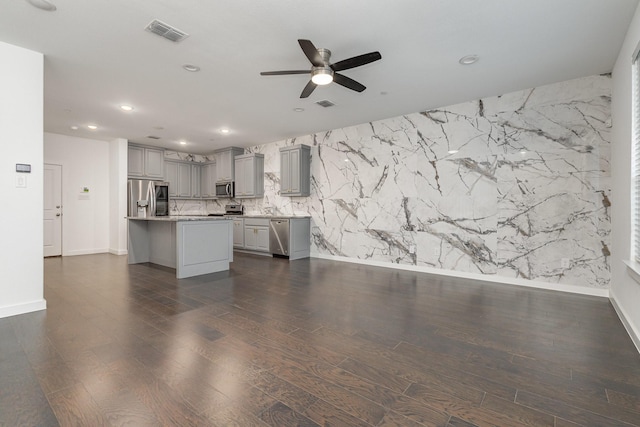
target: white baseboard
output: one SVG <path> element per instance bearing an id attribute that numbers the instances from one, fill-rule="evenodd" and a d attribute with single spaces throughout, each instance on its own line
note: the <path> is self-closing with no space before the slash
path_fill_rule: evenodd
<path id="1" fill-rule="evenodd" d="M 127 255 L 128 253 L 128 251 L 124 249 L 109 249 L 109 253 L 113 254 L 114 255 Z"/>
<path id="2" fill-rule="evenodd" d="M 10 306 L 0 307 L 0 318 L 3 318 L 23 314 L 46 309 L 46 299 L 15 305 Z"/>
<path id="3" fill-rule="evenodd" d="M 108 253 L 110 249 L 104 248 L 100 248 L 96 249 L 75 250 L 69 251 L 63 251 L 62 257 L 63 256 L 71 256 L 86 255 L 104 253 Z"/>
<path id="4" fill-rule="evenodd" d="M 639 353 L 640 351 L 640 333 L 628 319 L 629 319 L 624 309 L 619 305 L 613 292 L 610 292 L 610 301 L 622 323 L 633 342 Z"/>
<path id="5" fill-rule="evenodd" d="M 445 276 L 512 285 L 580 294 L 608 298 L 609 296 L 609 289 L 592 288 L 588 287 L 536 281 L 493 275 L 484 275 L 476 273 L 462 272 L 451 270 L 438 269 L 433 267 L 419 266 L 361 259 L 315 253 L 311 253 L 311 257 L 375 266 L 411 271 L 427 273 L 436 275 Z"/>

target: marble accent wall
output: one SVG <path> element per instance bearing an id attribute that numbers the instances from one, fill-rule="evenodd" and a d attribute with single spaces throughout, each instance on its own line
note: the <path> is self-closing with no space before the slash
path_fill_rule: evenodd
<path id="1" fill-rule="evenodd" d="M 247 212 L 292 214 L 309 212 L 312 216 L 312 251 L 322 254 L 483 274 L 608 289 L 610 276 L 609 258 L 610 236 L 610 148 L 611 78 L 605 75 L 588 77 L 460 104 L 249 148 L 246 152 L 259 152 L 265 155 L 265 196 L 261 199 L 243 201 Z M 310 197 L 280 197 L 279 147 L 304 143 L 312 147 L 312 193 Z M 213 211 L 217 202 L 207 202 L 207 211 Z"/>

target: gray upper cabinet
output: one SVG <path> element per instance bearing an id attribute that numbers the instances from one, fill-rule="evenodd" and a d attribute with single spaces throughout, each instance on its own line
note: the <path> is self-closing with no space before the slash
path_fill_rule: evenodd
<path id="1" fill-rule="evenodd" d="M 192 198 L 201 198 L 201 174 L 202 166 L 199 164 L 192 164 L 190 170 L 190 194 Z"/>
<path id="2" fill-rule="evenodd" d="M 310 147 L 305 145 L 296 145 L 294 146 L 284 147 L 280 148 L 281 185 L 280 196 L 310 196 Z"/>
<path id="3" fill-rule="evenodd" d="M 231 147 L 215 151 L 214 153 L 216 157 L 216 182 L 225 181 L 233 181 L 235 176 L 234 169 L 235 165 L 234 160 L 237 155 L 241 155 L 244 153 L 244 149 L 237 147 Z"/>
<path id="4" fill-rule="evenodd" d="M 264 155 L 255 153 L 240 155 L 235 157 L 235 198 L 256 198 L 264 196 Z"/>
<path id="5" fill-rule="evenodd" d="M 128 176 L 133 178 L 162 179 L 164 178 L 164 151 L 165 150 L 147 147 L 131 145 L 128 146 Z"/>
<path id="6" fill-rule="evenodd" d="M 202 165 L 198 163 L 167 160 L 165 164 L 165 174 L 164 178 L 169 184 L 169 196 L 172 198 L 180 198 L 184 199 L 195 198 L 201 198 Z"/>
<path id="7" fill-rule="evenodd" d="M 210 162 L 202 165 L 201 170 L 201 185 L 200 189 L 201 197 L 211 199 L 216 198 L 215 183 L 217 179 L 216 162 Z"/>

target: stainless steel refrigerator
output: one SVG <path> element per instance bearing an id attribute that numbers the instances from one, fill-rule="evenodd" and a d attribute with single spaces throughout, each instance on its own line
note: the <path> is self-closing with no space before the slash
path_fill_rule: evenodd
<path id="1" fill-rule="evenodd" d="M 135 217 L 169 216 L 169 183 L 160 181 L 144 180 L 132 179 L 128 181 L 128 217 Z"/>

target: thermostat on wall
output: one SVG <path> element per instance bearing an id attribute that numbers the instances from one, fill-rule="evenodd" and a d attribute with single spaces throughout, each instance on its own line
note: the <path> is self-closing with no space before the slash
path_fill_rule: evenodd
<path id="1" fill-rule="evenodd" d="M 16 164 L 16 172 L 25 173 L 31 173 L 31 165 L 29 164 Z"/>

